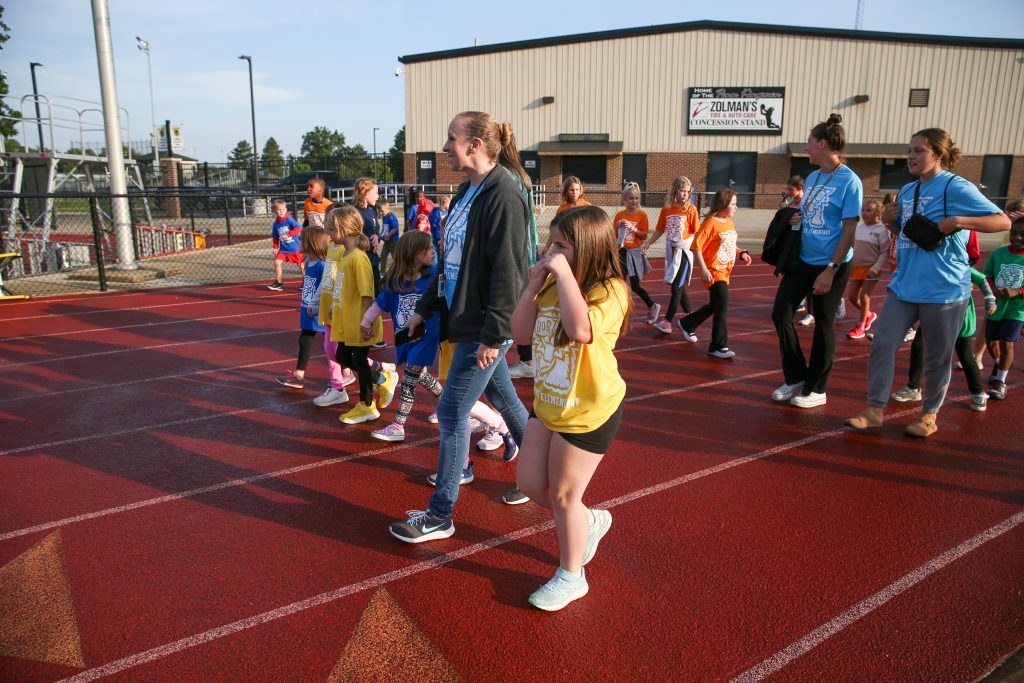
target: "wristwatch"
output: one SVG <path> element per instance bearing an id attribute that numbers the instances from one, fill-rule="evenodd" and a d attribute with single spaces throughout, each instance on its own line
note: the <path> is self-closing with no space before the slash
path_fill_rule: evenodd
<path id="1" fill-rule="evenodd" d="M 830 262 L 826 265 L 834 271 L 837 271 L 841 265 L 834 262 Z"/>

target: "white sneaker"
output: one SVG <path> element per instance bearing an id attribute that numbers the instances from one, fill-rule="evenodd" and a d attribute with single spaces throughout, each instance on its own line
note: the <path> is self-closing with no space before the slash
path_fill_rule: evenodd
<path id="1" fill-rule="evenodd" d="M 922 394 L 920 388 L 913 388 L 908 386 L 891 394 L 891 399 L 900 402 L 916 402 L 922 400 Z"/>
<path id="2" fill-rule="evenodd" d="M 903 343 L 912 342 L 916 337 L 917 332 L 915 328 L 910 328 L 905 335 L 903 339 Z"/>
<path id="3" fill-rule="evenodd" d="M 798 324 L 802 326 L 809 326 L 814 324 L 815 320 L 812 314 L 809 313 L 800 320 Z"/>
<path id="4" fill-rule="evenodd" d="M 843 320 L 846 315 L 846 300 L 842 298 L 838 307 L 836 317 L 836 321 Z"/>
<path id="5" fill-rule="evenodd" d="M 726 347 L 726 348 L 719 349 L 712 351 L 708 351 L 709 355 L 722 359 L 730 359 L 736 356 L 735 352 L 730 349 Z"/>
<path id="6" fill-rule="evenodd" d="M 676 321 L 676 326 L 680 329 L 682 337 L 686 341 L 691 343 L 695 343 L 698 341 L 698 337 L 694 334 L 685 329 L 682 323 L 682 318 Z"/>
<path id="7" fill-rule="evenodd" d="M 826 404 L 826 393 L 812 393 L 806 396 L 802 395 L 796 395 L 792 397 L 790 401 L 791 405 L 802 408 L 810 408 L 820 406 Z"/>
<path id="8" fill-rule="evenodd" d="M 381 429 L 371 432 L 371 437 L 384 441 L 391 442 L 397 442 L 404 441 L 405 437 L 403 426 L 396 423 L 392 423 Z"/>
<path id="9" fill-rule="evenodd" d="M 585 574 L 582 569 L 580 579 L 571 582 L 562 578 L 558 573 L 550 580 L 533 593 L 528 600 L 533 606 L 545 611 L 556 611 L 561 609 L 571 602 L 585 596 L 590 589 L 585 577 Z"/>
<path id="10" fill-rule="evenodd" d="M 501 436 L 496 430 L 488 429 L 482 438 L 477 442 L 476 447 L 478 450 L 485 451 L 495 450 L 504 444 L 503 440 Z"/>
<path id="11" fill-rule="evenodd" d="M 792 384 L 788 384 L 784 383 L 774 391 L 772 392 L 771 397 L 772 400 L 778 402 L 785 402 L 789 401 L 800 392 L 801 392 L 804 386 L 804 381 Z"/>
<path id="12" fill-rule="evenodd" d="M 324 407 L 341 403 L 347 403 L 349 400 L 349 396 L 346 390 L 337 390 L 332 387 L 328 387 L 321 395 L 312 400 L 316 406 Z"/>
<path id="13" fill-rule="evenodd" d="M 654 329 L 658 332 L 662 334 L 669 335 L 672 333 L 672 327 L 670 323 L 666 320 L 660 320 L 653 325 Z"/>
<path id="14" fill-rule="evenodd" d="M 972 402 L 970 406 L 971 410 L 982 412 L 986 411 L 988 399 L 988 394 L 983 392 L 983 393 L 972 395 Z"/>
<path id="15" fill-rule="evenodd" d="M 647 323 L 653 325 L 658 319 L 661 308 L 660 304 L 654 303 L 648 312 Z"/>
<path id="16" fill-rule="evenodd" d="M 532 378 L 536 375 L 532 363 L 526 363 L 520 360 L 509 367 L 509 374 L 512 379 L 528 378 Z"/>
<path id="17" fill-rule="evenodd" d="M 427 422 L 431 424 L 438 424 L 439 420 L 436 410 L 427 417 Z"/>

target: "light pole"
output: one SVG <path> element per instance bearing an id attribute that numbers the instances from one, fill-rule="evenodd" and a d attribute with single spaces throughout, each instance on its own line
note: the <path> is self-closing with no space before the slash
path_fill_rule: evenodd
<path id="1" fill-rule="evenodd" d="M 30 65 L 31 76 L 35 106 L 39 143 L 39 151 L 43 152 L 43 127 L 42 127 L 38 93 L 35 69 L 44 65 L 40 63 L 32 62 Z"/>
<path id="2" fill-rule="evenodd" d="M 155 112 L 150 54 L 150 44 L 145 40 L 140 37 L 136 36 L 137 44 L 138 48 L 146 54 L 149 83 L 149 88 L 151 111 L 151 123 L 150 134 L 154 157 L 154 175 L 159 181 L 160 175 L 160 160 L 155 123 Z M 170 147 L 171 141 L 167 141 Z"/>
<path id="3" fill-rule="evenodd" d="M 379 180 L 379 170 L 377 158 L 376 137 L 376 132 L 381 129 L 378 127 L 373 127 L 373 150 L 374 170 L 374 174 L 375 178 Z"/>
<path id="4" fill-rule="evenodd" d="M 255 115 L 252 61 L 252 57 L 248 55 L 240 55 L 239 59 L 247 61 L 248 65 L 250 91 L 251 113 L 252 126 L 254 182 L 255 187 L 259 188 L 258 165 L 258 156 Z"/>

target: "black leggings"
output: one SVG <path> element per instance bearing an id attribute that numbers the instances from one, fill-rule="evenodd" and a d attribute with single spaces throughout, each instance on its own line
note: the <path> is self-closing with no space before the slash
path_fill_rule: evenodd
<path id="1" fill-rule="evenodd" d="M 532 362 L 533 358 L 532 349 L 532 345 L 517 345 L 517 352 L 521 361 L 526 362 Z"/>
<path id="2" fill-rule="evenodd" d="M 973 350 L 973 337 L 958 337 L 954 346 L 957 357 L 960 362 L 970 393 L 975 394 L 983 393 L 984 387 L 980 371 Z M 924 359 L 924 344 L 922 331 L 919 327 L 916 336 L 912 343 L 910 353 L 910 362 L 908 374 L 908 386 L 920 390 Z"/>
<path id="3" fill-rule="evenodd" d="M 299 343 L 299 352 L 296 365 L 296 369 L 304 372 L 307 368 L 310 355 L 310 350 L 311 344 L 317 332 L 313 330 L 302 329 L 300 332 Z"/>
<path id="4" fill-rule="evenodd" d="M 709 317 L 713 316 L 712 334 L 709 351 L 716 351 L 728 348 L 727 318 L 728 304 L 728 284 L 722 280 L 712 284 L 709 288 L 710 302 L 685 317 L 680 321 L 680 325 L 691 335 L 697 327 Z"/>
<path id="5" fill-rule="evenodd" d="M 686 280 L 691 268 L 689 261 L 684 254 L 680 265 L 671 284 L 670 297 L 669 303 L 664 317 L 667 322 L 672 323 L 674 319 L 678 308 L 681 303 L 684 313 L 689 314 L 691 311 L 691 304 L 685 288 L 684 280 Z"/>
<path id="6" fill-rule="evenodd" d="M 355 373 L 359 383 L 359 389 L 360 401 L 367 405 L 373 403 L 373 389 L 376 378 L 380 376 L 383 369 L 380 363 L 368 358 L 370 346 L 348 346 L 343 343 L 339 343 L 337 348 L 336 361 L 344 367 L 348 367 Z"/>
<path id="7" fill-rule="evenodd" d="M 621 269 L 624 277 L 627 277 L 632 291 L 635 295 L 636 293 L 649 309 L 655 304 L 646 290 L 641 286 L 639 277 L 634 275 L 628 275 L 627 268 L 627 249 L 620 249 L 619 252 Z"/>

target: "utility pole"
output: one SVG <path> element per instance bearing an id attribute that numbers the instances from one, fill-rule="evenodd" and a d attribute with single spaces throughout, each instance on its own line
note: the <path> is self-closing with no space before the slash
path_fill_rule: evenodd
<path id="1" fill-rule="evenodd" d="M 150 134 L 154 157 L 154 173 L 156 178 L 159 179 L 161 174 L 158 138 L 155 125 L 155 113 L 150 53 L 150 44 L 140 37 L 136 36 L 137 44 L 138 48 L 146 54 L 149 83 L 149 88 L 151 111 L 151 123 Z"/>
<path id="2" fill-rule="evenodd" d="M 239 59 L 247 61 L 248 65 L 250 92 L 253 150 L 254 185 L 257 189 L 259 186 L 259 175 L 257 137 L 256 133 L 255 114 L 253 76 L 252 57 L 248 55 L 240 55 Z"/>

